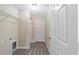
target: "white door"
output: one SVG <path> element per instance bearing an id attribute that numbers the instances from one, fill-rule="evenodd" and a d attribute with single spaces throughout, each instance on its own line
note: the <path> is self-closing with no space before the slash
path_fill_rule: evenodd
<path id="1" fill-rule="evenodd" d="M 35 20 L 35 41 L 40 41 L 45 42 L 45 20 L 41 18 L 37 17 Z"/>
<path id="2" fill-rule="evenodd" d="M 5 21 L 7 17 L 8 16 L 4 16 L 5 14 L 2 16 L 1 15 L 3 14 L 0 14 L 1 18 L 0 21 L 1 19 L 0 24 L 0 54 L 10 54 L 11 52 L 11 46 L 10 33 L 11 32 L 10 29 L 11 29 L 10 26 L 12 27 L 10 23 L 8 23 Z"/>
<path id="3" fill-rule="evenodd" d="M 16 42 L 18 38 L 18 31 L 17 33 L 18 27 L 16 26 L 18 26 L 15 19 L 10 18 L 12 17 L 8 17 L 3 20 L 5 21 L 0 22 L 0 54 L 2 55 L 3 54 L 7 55 L 8 54 L 12 54 L 12 44 L 15 40 Z"/>
<path id="4" fill-rule="evenodd" d="M 77 54 L 78 53 L 77 42 L 77 5 L 63 5 L 54 15 L 54 17 L 52 14 L 50 21 L 50 38 L 51 36 L 50 43 L 50 54 L 60 54 L 58 55 L 63 54 Z"/>
<path id="5" fill-rule="evenodd" d="M 54 31 L 55 27 L 54 29 L 55 25 L 54 15 L 51 15 L 50 24 L 50 36 L 49 41 L 50 39 L 50 54 L 54 54 L 55 50 L 56 50 L 55 47 L 54 42 L 55 44 L 54 38 L 55 40 L 54 36 L 55 38 L 55 29 Z"/>

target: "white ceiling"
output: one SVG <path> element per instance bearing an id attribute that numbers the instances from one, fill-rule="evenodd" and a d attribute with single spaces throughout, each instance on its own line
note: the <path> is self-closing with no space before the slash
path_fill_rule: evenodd
<path id="1" fill-rule="evenodd" d="M 12 5 L 18 9 L 18 10 L 22 10 L 27 9 L 25 8 L 29 5 L 25 4 L 14 4 Z"/>
<path id="2" fill-rule="evenodd" d="M 37 10 L 33 10 L 32 8 L 32 4 L 14 4 L 15 7 L 19 10 L 28 10 L 33 14 L 43 14 L 47 13 L 47 12 L 49 8 L 49 4 L 40 4 L 36 7 L 39 8 Z"/>

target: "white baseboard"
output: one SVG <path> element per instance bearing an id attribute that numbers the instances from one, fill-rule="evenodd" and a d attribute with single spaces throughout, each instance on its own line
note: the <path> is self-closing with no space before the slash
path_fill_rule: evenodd
<path id="1" fill-rule="evenodd" d="M 31 43 L 35 42 L 37 41 L 31 41 Z"/>
<path id="2" fill-rule="evenodd" d="M 29 49 L 31 47 L 17 47 L 17 49 Z"/>
<path id="3" fill-rule="evenodd" d="M 44 41 L 31 41 L 31 43 L 36 42 L 46 42 Z"/>

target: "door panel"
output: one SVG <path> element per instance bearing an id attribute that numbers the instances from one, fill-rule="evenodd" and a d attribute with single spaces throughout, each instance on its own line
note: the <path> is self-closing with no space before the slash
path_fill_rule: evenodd
<path id="1" fill-rule="evenodd" d="M 50 40 L 49 38 L 50 42 L 50 54 L 55 53 L 56 48 L 55 50 L 54 46 L 55 47 L 54 43 L 56 42 L 52 39 L 54 39 L 55 33 L 54 27 L 55 25 L 54 20 L 54 16 L 51 15 L 50 22 Z M 52 45 L 52 43 L 53 43 L 53 44 Z M 52 47 L 53 47 L 53 48 L 52 49 Z M 53 52 L 53 50 L 54 50 L 54 51 Z"/>
<path id="2" fill-rule="evenodd" d="M 66 16 L 66 12 L 67 14 L 66 10 L 66 6 L 64 6 L 59 10 L 58 11 L 58 18 L 57 16 L 58 22 L 58 36 L 59 40 L 61 40 L 65 42 L 66 42 L 66 19 L 67 21 Z"/>
<path id="3" fill-rule="evenodd" d="M 57 17 L 58 23 L 57 21 L 58 25 L 57 24 L 58 28 L 58 31 L 57 29 L 58 33 L 58 37 L 56 43 L 57 41 L 56 45 L 57 43 L 57 48 L 56 46 L 58 53 L 64 54 L 62 53 L 66 52 L 68 52 L 64 50 L 66 49 L 67 51 L 68 46 L 67 40 L 66 37 L 66 20 L 67 22 L 66 15 L 67 12 L 66 11 L 66 6 L 63 6 L 62 8 L 58 10 L 57 16 L 58 18 Z M 61 51 L 61 49 L 62 49 L 62 50 Z M 63 52 L 63 51 L 64 51 L 65 52 Z"/>

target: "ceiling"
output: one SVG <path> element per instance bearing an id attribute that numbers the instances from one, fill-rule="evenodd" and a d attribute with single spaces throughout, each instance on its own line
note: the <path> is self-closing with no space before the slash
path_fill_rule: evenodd
<path id="1" fill-rule="evenodd" d="M 40 4 L 37 6 L 37 10 L 32 9 L 33 5 L 32 7 L 32 4 L 15 4 L 12 6 L 14 6 L 19 10 L 28 10 L 33 14 L 42 14 L 40 15 L 46 14 L 49 8 L 49 4 Z"/>

